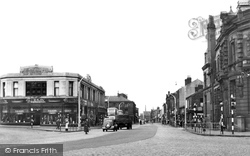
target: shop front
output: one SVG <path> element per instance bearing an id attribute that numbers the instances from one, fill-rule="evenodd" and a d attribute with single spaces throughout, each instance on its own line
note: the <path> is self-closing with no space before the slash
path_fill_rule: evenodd
<path id="1" fill-rule="evenodd" d="M 98 106 L 97 113 L 97 123 L 98 125 L 102 125 L 104 117 L 107 116 L 107 108 L 103 106 Z"/>
<path id="2" fill-rule="evenodd" d="M 32 98 L 28 98 L 26 99 L 1 99 L 0 102 L 0 124 L 7 124 L 30 125 L 30 122 L 32 118 L 34 121 L 34 125 L 56 125 L 56 121 L 59 117 L 60 119 L 62 124 L 64 124 L 65 118 L 68 118 L 71 123 L 76 123 L 77 121 L 77 99 L 75 98 L 69 98 L 71 99 L 65 98 Z"/>

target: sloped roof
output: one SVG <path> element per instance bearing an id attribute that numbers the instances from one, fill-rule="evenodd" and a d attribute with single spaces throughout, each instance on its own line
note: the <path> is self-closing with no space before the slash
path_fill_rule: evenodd
<path id="1" fill-rule="evenodd" d="M 120 97 L 116 96 L 105 96 L 105 101 L 109 99 L 109 102 L 134 102 L 132 101 L 127 99 L 121 96 Z"/>

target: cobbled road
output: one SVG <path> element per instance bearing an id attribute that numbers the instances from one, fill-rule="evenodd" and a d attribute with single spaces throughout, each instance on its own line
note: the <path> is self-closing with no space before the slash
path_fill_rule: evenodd
<path id="1" fill-rule="evenodd" d="M 117 132 L 104 132 L 100 129 L 91 130 L 88 136 L 81 132 L 69 133 L 65 133 L 38 131 L 26 129 L 21 129 L 17 131 L 14 129 L 5 130 L 0 128 L 0 137 L 1 143 L 27 143 L 31 144 L 54 143 L 59 143 L 64 145 L 64 151 L 63 156 L 246 156 L 250 155 L 250 137 L 231 137 L 209 136 L 203 136 L 190 133 L 181 128 L 176 128 L 166 125 L 156 124 L 136 125 L 133 130 L 120 130 Z"/>
<path id="2" fill-rule="evenodd" d="M 144 140 L 135 141 L 137 137 L 142 137 L 135 132 L 135 135 L 123 136 L 124 137 L 132 137 L 130 142 L 123 143 L 121 144 L 114 140 L 114 145 L 103 146 L 95 148 L 86 148 L 64 152 L 64 156 L 80 156 L 84 155 L 89 156 L 246 156 L 250 155 L 250 138 L 248 137 L 244 138 L 240 137 L 229 137 L 207 136 L 203 136 L 192 134 L 183 130 L 182 128 L 176 128 L 164 125 L 156 124 L 150 124 L 141 126 L 138 130 L 144 130 L 153 131 L 157 130 L 157 132 L 154 136 Z M 120 135 L 124 135 L 121 132 Z M 109 135 L 104 137 L 110 137 Z M 154 128 L 151 127 L 158 127 Z M 119 133 L 115 134 L 118 135 Z"/>

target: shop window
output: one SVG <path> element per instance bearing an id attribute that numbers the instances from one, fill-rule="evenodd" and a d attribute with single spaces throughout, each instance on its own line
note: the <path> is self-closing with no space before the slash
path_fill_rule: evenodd
<path id="1" fill-rule="evenodd" d="M 38 81 L 36 82 L 26 82 L 26 96 L 46 96 L 47 86 L 46 82 L 42 81 Z"/>
<path id="2" fill-rule="evenodd" d="M 9 115 L 5 120 L 5 122 L 10 123 L 25 123 L 30 121 L 30 118 L 29 109 L 28 105 L 19 105 L 21 104 L 17 105 L 10 106 L 10 111 Z"/>
<path id="3" fill-rule="evenodd" d="M 1 107 L 0 105 L 1 114 L 0 112 L 1 118 L 1 122 L 5 122 L 4 123 L 8 122 L 8 109 L 7 105 L 2 105 Z"/>
<path id="4" fill-rule="evenodd" d="M 55 81 L 54 84 L 54 96 L 59 96 L 59 81 Z"/>
<path id="5" fill-rule="evenodd" d="M 52 105 L 48 104 L 44 104 L 43 107 L 42 114 L 41 123 L 44 124 L 55 125 L 56 123 L 57 118 L 61 115 L 62 111 L 62 106 L 59 104 L 54 104 Z"/>
<path id="6" fill-rule="evenodd" d="M 73 81 L 69 81 L 69 96 L 73 96 Z"/>

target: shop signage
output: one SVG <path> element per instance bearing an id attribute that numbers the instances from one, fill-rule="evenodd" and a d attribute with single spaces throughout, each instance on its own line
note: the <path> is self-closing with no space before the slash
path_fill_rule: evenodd
<path id="1" fill-rule="evenodd" d="M 7 110 L 2 110 L 2 113 L 7 113 Z"/>
<path id="2" fill-rule="evenodd" d="M 61 101 L 61 99 L 49 99 L 48 102 L 53 103 L 60 103 Z"/>
<path id="3" fill-rule="evenodd" d="M 55 109 L 43 109 L 43 111 L 44 113 L 55 114 L 59 111 Z"/>
<path id="4" fill-rule="evenodd" d="M 65 98 L 64 101 L 66 103 L 78 103 L 78 99 L 76 98 Z"/>
<path id="5" fill-rule="evenodd" d="M 36 98 L 33 98 L 25 100 L 28 102 L 26 103 L 45 103 L 45 100 L 44 99 Z"/>
<path id="6" fill-rule="evenodd" d="M 0 103 L 3 104 L 7 104 L 8 102 L 8 101 L 4 99 L 0 99 Z"/>
<path id="7" fill-rule="evenodd" d="M 15 103 L 22 103 L 24 101 L 22 100 L 13 100 L 10 102 Z"/>
<path id="8" fill-rule="evenodd" d="M 24 112 L 24 110 L 15 110 L 15 113 L 18 114 L 23 114 Z"/>
<path id="9" fill-rule="evenodd" d="M 50 73 L 54 72 L 53 71 L 53 67 L 51 66 L 42 66 L 34 65 L 36 66 L 31 66 L 21 67 L 20 69 L 20 73 L 22 73 L 24 75 L 41 75 L 47 73 L 45 74 Z"/>
<path id="10" fill-rule="evenodd" d="M 57 112 L 57 110 L 48 110 L 48 113 L 51 114 L 56 114 Z"/>
<path id="11" fill-rule="evenodd" d="M 70 109 L 64 109 L 65 114 L 66 112 L 69 113 L 73 111 Z"/>

